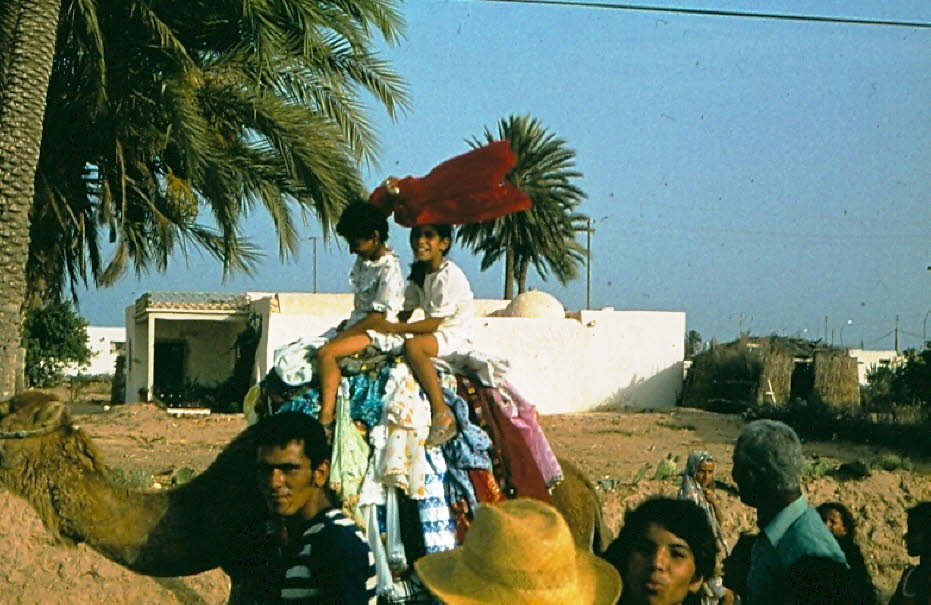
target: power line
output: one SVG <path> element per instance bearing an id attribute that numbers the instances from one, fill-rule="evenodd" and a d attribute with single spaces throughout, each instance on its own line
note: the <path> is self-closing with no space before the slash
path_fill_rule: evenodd
<path id="1" fill-rule="evenodd" d="M 565 0 L 478 0 L 483 2 L 513 3 L 609 9 L 708 16 L 713 16 L 775 20 L 843 24 L 920 28 L 931 28 L 931 23 L 921 22 L 880 20 L 840 17 L 771 13 L 764 13 L 710 9 L 703 9 L 680 7 L 668 7 L 649 5 L 613 3 L 603 2 L 577 2 Z"/>

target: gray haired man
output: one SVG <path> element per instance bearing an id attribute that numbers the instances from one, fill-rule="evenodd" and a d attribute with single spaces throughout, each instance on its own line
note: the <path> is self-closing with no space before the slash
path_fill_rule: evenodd
<path id="1" fill-rule="evenodd" d="M 757 510 L 757 523 L 760 533 L 753 546 L 744 605 L 758 605 L 793 603 L 851 603 L 849 576 L 844 553 L 801 491 L 800 482 L 803 458 L 799 438 L 791 427 L 781 422 L 770 420 L 757 420 L 746 425 L 738 437 L 733 456 L 733 476 L 738 486 L 741 501 Z"/>

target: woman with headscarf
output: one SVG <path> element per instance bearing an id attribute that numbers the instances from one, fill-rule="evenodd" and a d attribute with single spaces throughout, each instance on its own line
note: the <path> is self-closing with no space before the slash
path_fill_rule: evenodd
<path id="1" fill-rule="evenodd" d="M 683 475 L 678 497 L 695 503 L 705 512 L 714 534 L 718 549 L 722 557 L 726 557 L 728 552 L 727 545 L 723 538 L 721 528 L 721 517 L 715 492 L 714 472 L 715 464 L 713 456 L 708 451 L 693 451 L 689 455 Z M 734 602 L 734 593 L 724 587 L 719 568 L 717 565 L 713 577 L 706 578 L 701 591 L 703 605 L 726 605 Z"/>

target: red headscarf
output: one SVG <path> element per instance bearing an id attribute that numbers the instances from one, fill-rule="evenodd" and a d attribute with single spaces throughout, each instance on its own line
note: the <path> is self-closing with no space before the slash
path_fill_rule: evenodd
<path id="1" fill-rule="evenodd" d="M 386 215 L 394 213 L 397 224 L 407 227 L 426 224 L 466 224 L 480 222 L 500 217 L 510 213 L 530 209 L 531 201 L 527 195 L 509 183 L 505 178 L 518 159 L 507 140 L 489 144 L 443 162 L 423 177 L 407 177 L 399 180 L 389 179 L 370 194 L 369 202 L 384 211 Z"/>

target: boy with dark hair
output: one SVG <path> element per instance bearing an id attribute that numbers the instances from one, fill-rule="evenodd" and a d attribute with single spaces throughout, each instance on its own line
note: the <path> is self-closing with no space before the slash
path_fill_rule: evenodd
<path id="1" fill-rule="evenodd" d="M 269 524 L 270 537 L 275 546 L 272 560 L 276 596 L 282 603 L 323 604 L 376 604 L 374 557 L 358 527 L 335 506 L 328 489 L 329 473 L 329 449 L 322 426 L 310 416 L 299 412 L 284 412 L 264 419 L 255 427 L 257 448 L 257 484 L 273 517 Z"/>

